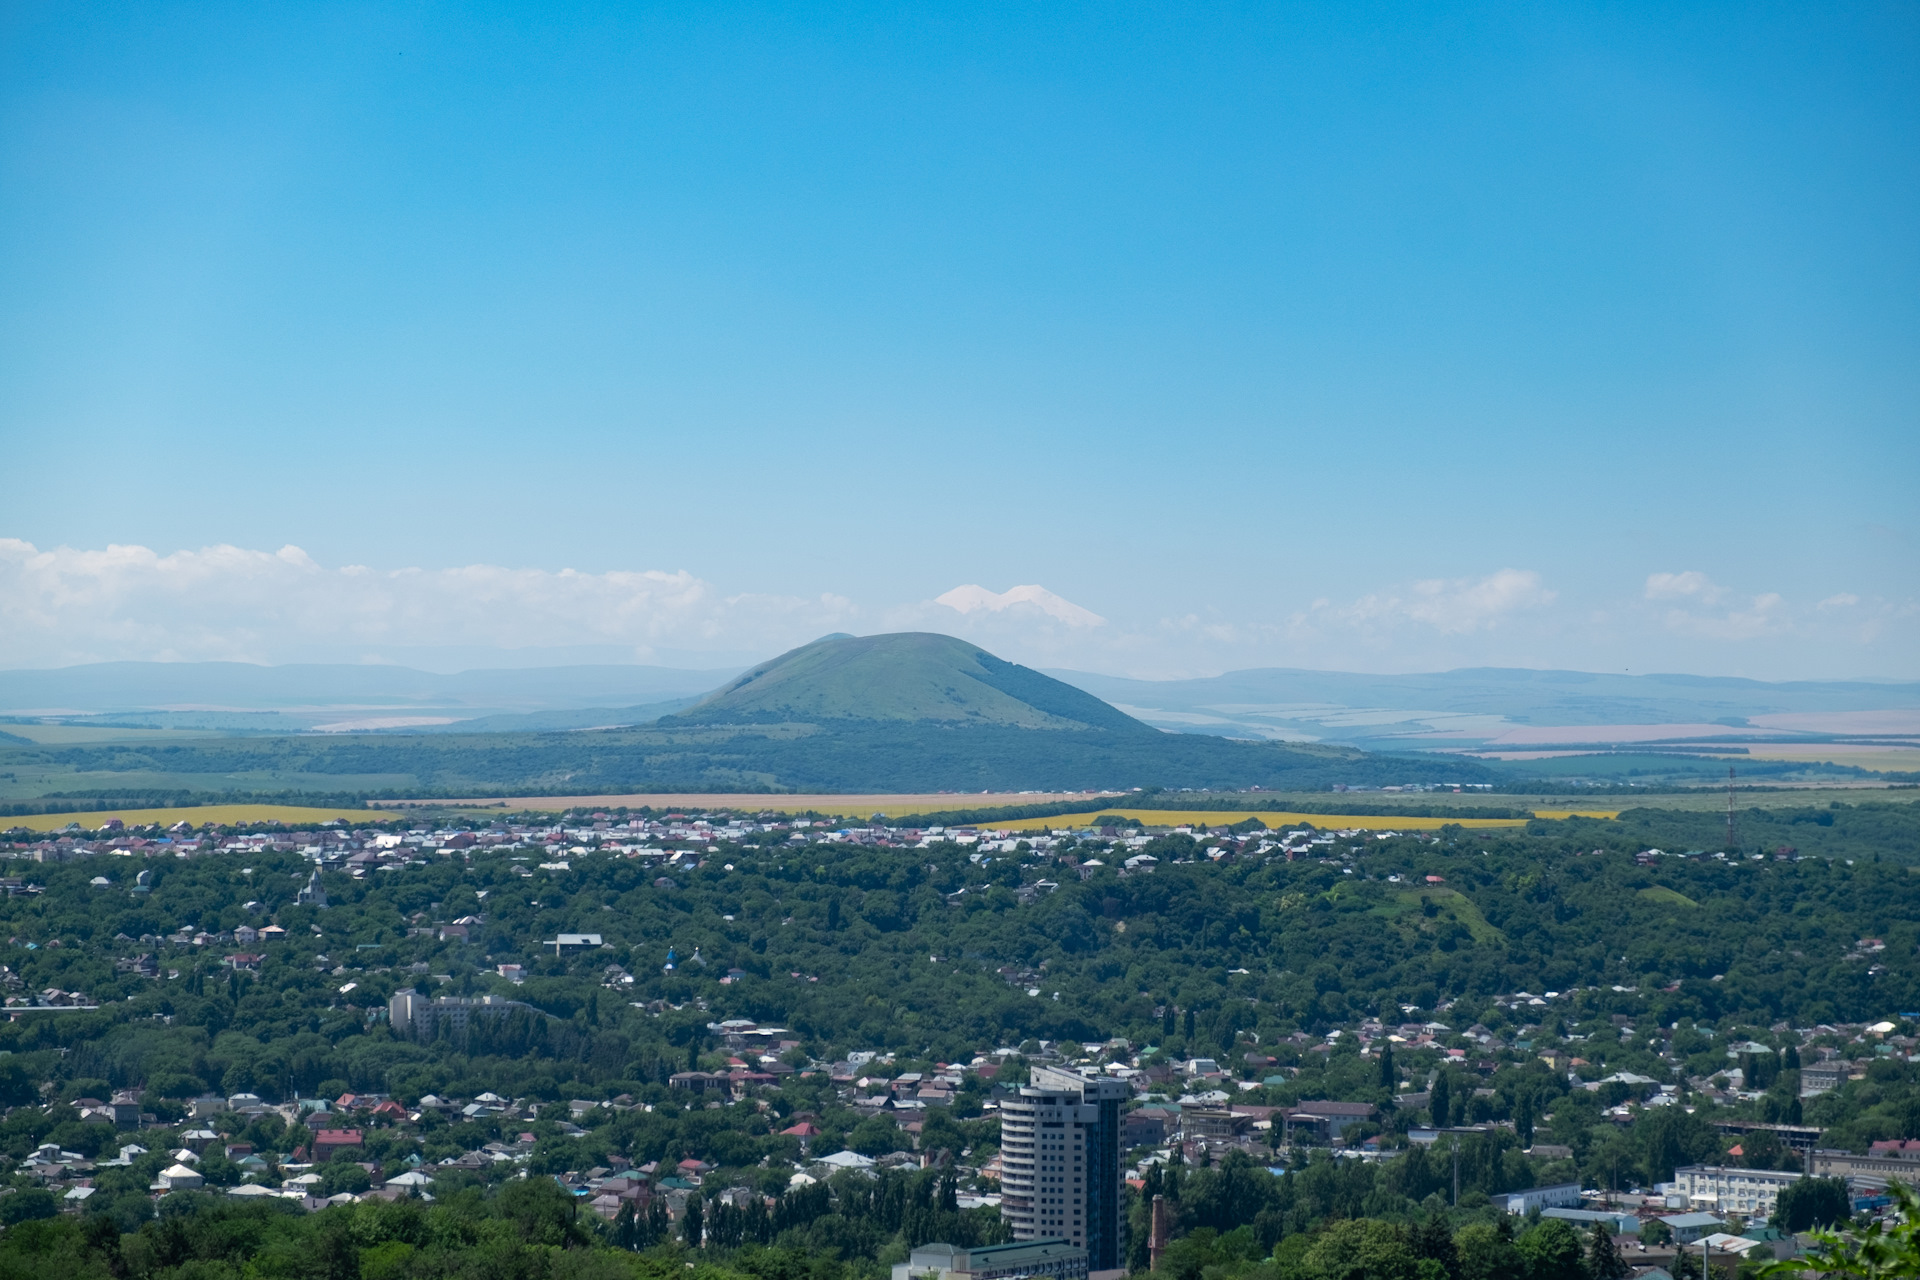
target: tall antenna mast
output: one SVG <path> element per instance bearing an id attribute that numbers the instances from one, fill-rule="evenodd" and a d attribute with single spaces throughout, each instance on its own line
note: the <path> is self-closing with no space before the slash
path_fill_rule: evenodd
<path id="1" fill-rule="evenodd" d="M 1734 789 L 1735 768 L 1730 764 L 1728 772 L 1727 795 L 1727 830 L 1726 843 L 1728 853 L 1737 852 Z"/>

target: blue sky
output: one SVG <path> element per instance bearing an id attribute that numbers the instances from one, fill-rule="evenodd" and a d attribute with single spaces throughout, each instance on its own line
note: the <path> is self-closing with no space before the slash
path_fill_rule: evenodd
<path id="1" fill-rule="evenodd" d="M 0 665 L 115 657 L 413 657 L 460 647 L 692 660 L 760 656 L 823 630 L 937 625 L 1035 662 L 1158 675 L 1273 664 L 1398 671 L 1489 664 L 1791 676 L 1920 676 L 1920 133 L 1920 20 L 1911 6 L 952 6 L 12 6 L 0 28 L 0 443 L 9 480 L 0 530 Z M 976 583 L 968 612 L 932 603 Z"/>

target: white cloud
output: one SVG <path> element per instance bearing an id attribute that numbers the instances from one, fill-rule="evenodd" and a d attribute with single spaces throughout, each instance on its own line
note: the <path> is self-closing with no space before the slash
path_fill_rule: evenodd
<path id="1" fill-rule="evenodd" d="M 1105 625 L 1106 619 L 1038 585 L 1016 586 L 1003 593 L 995 593 L 975 583 L 954 588 L 936 597 L 934 602 L 966 615 L 978 612 L 1001 613 L 1026 607 L 1071 627 L 1095 627 Z"/>
<path id="2" fill-rule="evenodd" d="M 1861 598 L 1855 594 L 1843 592 L 1838 593 L 1820 601 L 1816 607 L 1822 611 L 1829 611 L 1835 609 L 1850 607 L 1860 604 Z"/>
<path id="3" fill-rule="evenodd" d="M 1704 573 L 1690 570 L 1677 573 L 1659 572 L 1648 575 L 1645 586 L 1645 598 L 1649 600 L 1698 599 L 1708 603 L 1715 603 L 1727 594 Z"/>
<path id="4" fill-rule="evenodd" d="M 1769 590 L 1742 608 L 1731 608 L 1722 614 L 1695 614 L 1676 608 L 1667 611 L 1667 626 L 1673 629 L 1724 641 L 1743 641 L 1793 628 L 1793 622 L 1786 611 L 1786 599 Z"/>
<path id="5" fill-rule="evenodd" d="M 1697 612 L 1679 608 L 1669 609 L 1665 615 L 1665 623 L 1671 630 L 1704 638 L 1731 641 L 1741 641 L 1792 630 L 1793 622 L 1786 609 L 1784 598 L 1777 593 L 1764 593 L 1753 598 L 1750 604 L 1720 612 Z"/>
<path id="6" fill-rule="evenodd" d="M 223 545 L 162 555 L 146 547 L 112 545 L 103 550 L 41 549 L 21 540 L 0 539 L 0 666 L 32 666 L 121 659 L 284 661 L 320 648 L 451 646 L 500 648 L 622 645 L 644 660 L 655 648 L 776 650 L 848 625 L 857 611 L 845 598 L 727 594 L 684 571 L 616 571 L 596 574 L 479 564 L 445 569 L 325 568 L 296 546 L 269 552 Z"/>
<path id="7" fill-rule="evenodd" d="M 1369 630 L 1415 623 L 1447 635 L 1462 635 L 1492 629 L 1514 614 L 1547 606 L 1558 594 L 1544 587 L 1538 572 L 1506 568 L 1479 579 L 1433 579 L 1416 582 L 1409 587 L 1361 597 L 1348 606 L 1333 606 L 1319 600 L 1298 622 L 1311 618 Z"/>
<path id="8" fill-rule="evenodd" d="M 1782 595 L 1770 592 L 1756 595 L 1743 604 L 1734 602 L 1734 594 L 1698 570 L 1653 573 L 1647 577 L 1644 593 L 1645 600 L 1670 603 L 1661 618 L 1668 630 L 1705 639 L 1739 642 L 1793 630 L 1793 620 Z M 1853 602 L 1853 597 L 1834 597 L 1820 606 L 1824 609 L 1831 603 Z"/>

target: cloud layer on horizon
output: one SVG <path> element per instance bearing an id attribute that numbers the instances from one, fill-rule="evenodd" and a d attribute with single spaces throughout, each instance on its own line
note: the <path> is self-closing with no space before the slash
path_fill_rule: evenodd
<path id="1" fill-rule="evenodd" d="M 948 607 L 965 616 L 980 612 L 996 614 L 1027 607 L 1038 614 L 1071 627 L 1094 627 L 1106 625 L 1107 620 L 1094 612 L 1075 604 L 1036 584 L 1016 586 L 1003 593 L 995 593 L 975 583 L 954 588 L 936 597 L 934 603 Z"/>
<path id="2" fill-rule="evenodd" d="M 1920 606 L 1837 591 L 1800 607 L 1773 592 L 1736 593 L 1697 569 L 1653 571 L 1636 594 L 1607 602 L 1570 603 L 1535 570 L 1507 566 L 1479 577 L 1421 579 L 1293 605 L 1257 593 L 1179 613 L 1135 599 L 1107 606 L 1107 617 L 1035 583 L 998 591 L 971 582 L 915 602 L 858 602 L 846 596 L 732 593 L 687 571 L 629 570 L 595 573 L 476 564 L 440 569 L 321 565 L 296 546 L 270 551 L 220 545 L 163 554 L 142 546 L 42 549 L 20 539 L 0 539 L 0 667 L 39 667 L 112 660 L 395 661 L 420 665 L 423 651 L 461 652 L 460 665 L 495 665 L 507 653 L 564 663 L 591 649 L 597 660 L 716 666 L 764 658 L 832 631 L 933 630 L 956 634 L 1025 664 L 1154 677 L 1197 675 L 1259 665 L 1395 672 L 1493 665 L 1601 669 L 1673 670 L 1781 678 L 1847 675 L 1919 676 Z M 1787 664 L 1812 647 L 1850 657 L 1854 665 L 1799 671 Z"/>
<path id="3" fill-rule="evenodd" d="M 228 660 L 272 663 L 322 644 L 377 660 L 385 649 L 430 646 L 510 649 L 615 646 L 631 650 L 631 660 L 646 661 L 662 648 L 695 652 L 762 648 L 789 636 L 793 644 L 848 625 L 855 610 L 845 598 L 728 594 L 685 571 L 618 571 L 600 574 L 473 565 L 442 569 L 375 570 L 364 566 L 322 567 L 296 546 L 269 552 L 222 545 L 162 555 L 142 546 L 113 545 L 99 551 L 59 548 L 43 551 L 17 539 L 0 539 L 0 666 L 39 666 L 113 660 Z"/>

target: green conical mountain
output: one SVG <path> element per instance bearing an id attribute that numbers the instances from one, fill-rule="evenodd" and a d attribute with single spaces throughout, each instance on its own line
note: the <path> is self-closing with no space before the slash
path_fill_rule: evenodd
<path id="1" fill-rule="evenodd" d="M 992 727 L 1043 730 L 1099 730 L 1130 735 L 1153 735 L 1157 732 L 1090 694 L 953 637 L 929 633 L 904 633 L 862 637 L 829 637 L 791 651 L 746 672 L 675 718 L 681 722 L 712 724 L 830 723 L 839 721 L 910 722 L 946 727 Z"/>

